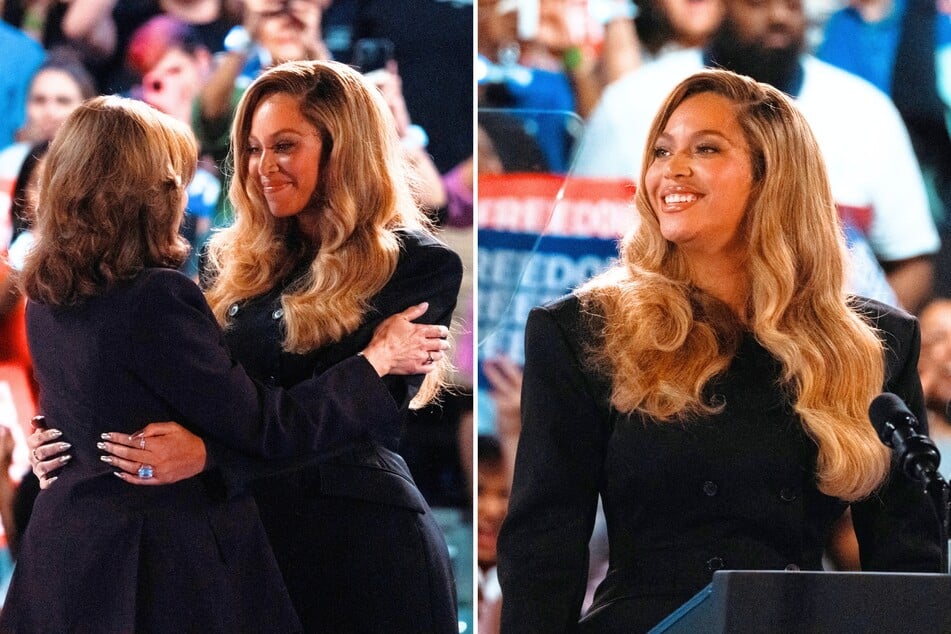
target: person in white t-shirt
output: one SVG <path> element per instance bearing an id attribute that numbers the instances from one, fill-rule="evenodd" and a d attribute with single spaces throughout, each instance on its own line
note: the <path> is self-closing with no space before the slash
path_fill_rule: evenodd
<path id="1" fill-rule="evenodd" d="M 671 53 L 632 72 L 608 86 L 590 119 L 572 168 L 576 174 L 603 177 L 635 177 L 640 171 L 644 143 L 650 122 L 663 99 L 680 80 L 705 67 L 723 67 L 772 84 L 793 97 L 812 128 L 825 158 L 833 191 L 852 241 L 851 290 L 893 303 L 915 312 L 930 295 L 933 273 L 931 257 L 941 245 L 930 213 L 924 183 L 905 127 L 890 100 L 865 81 L 804 54 L 806 20 L 801 5 L 780 0 L 727 0 L 725 22 L 705 49 L 690 49 Z M 874 278 L 880 278 L 883 270 L 894 293 L 873 292 Z M 870 246 L 877 262 L 866 256 Z"/>

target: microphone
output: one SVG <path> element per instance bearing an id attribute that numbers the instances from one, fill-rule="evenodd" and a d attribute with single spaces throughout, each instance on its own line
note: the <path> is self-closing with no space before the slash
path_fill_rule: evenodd
<path id="1" fill-rule="evenodd" d="M 885 445 L 894 449 L 898 457 L 901 469 L 907 476 L 928 486 L 933 480 L 941 478 L 937 471 L 940 461 L 940 453 L 932 440 L 926 435 L 918 433 L 919 423 L 902 399 L 893 393 L 885 392 L 874 398 L 869 408 L 869 418 L 879 437 Z"/>

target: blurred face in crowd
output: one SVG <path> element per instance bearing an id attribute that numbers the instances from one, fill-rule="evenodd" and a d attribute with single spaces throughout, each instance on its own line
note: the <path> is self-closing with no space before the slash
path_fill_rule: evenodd
<path id="1" fill-rule="evenodd" d="M 496 549 L 499 530 L 507 513 L 510 493 L 510 480 L 503 464 L 480 462 L 478 470 L 478 491 L 477 556 L 480 567 L 485 569 L 495 565 L 497 558 Z"/>
<path id="2" fill-rule="evenodd" d="M 713 37 L 712 45 L 715 60 L 729 69 L 782 89 L 798 68 L 798 58 L 804 48 L 807 22 L 801 0 L 725 0 L 726 12 L 722 26 Z"/>
<path id="3" fill-rule="evenodd" d="M 209 73 L 211 68 L 211 57 L 207 50 L 201 49 L 192 55 L 178 48 L 172 48 L 142 77 L 142 99 L 160 111 L 186 122 L 190 122 L 192 104 Z"/>
<path id="4" fill-rule="evenodd" d="M 299 215 L 316 216 L 317 211 L 312 204 L 318 181 L 322 146 L 322 140 L 316 128 L 302 114 L 296 98 L 284 93 L 275 93 L 261 100 L 252 117 L 248 147 L 248 176 L 256 179 L 267 202 L 270 213 L 277 218 L 285 218 Z"/>
<path id="5" fill-rule="evenodd" d="M 793 51 L 798 53 L 801 49 L 806 27 L 806 19 L 801 0 L 727 0 L 728 14 L 741 43 L 754 46 L 764 53 L 775 51 Z"/>
<path id="6" fill-rule="evenodd" d="M 283 62 L 309 59 L 314 51 L 314 44 L 320 37 L 320 27 L 323 10 L 330 4 L 327 0 L 270 0 L 270 10 L 262 13 L 258 36 L 259 42 L 269 53 L 274 64 Z"/>
<path id="7" fill-rule="evenodd" d="M 58 69 L 51 68 L 39 72 L 31 83 L 26 106 L 27 129 L 31 138 L 24 140 L 38 141 L 51 139 L 68 116 L 83 100 L 81 88 L 68 73 Z"/>
<path id="8" fill-rule="evenodd" d="M 745 240 L 741 227 L 746 211 L 753 181 L 753 174 L 749 147 L 735 114 L 733 104 L 726 98 L 710 91 L 688 97 L 674 110 L 653 146 L 652 158 L 645 175 L 645 186 L 664 238 L 676 244 L 687 253 L 695 252 L 707 255 L 742 255 L 745 251 Z"/>
<path id="9" fill-rule="evenodd" d="M 719 26 L 725 11 L 723 0 L 661 0 L 662 9 L 673 32 L 677 43 L 685 47 L 702 46 Z"/>
<path id="10" fill-rule="evenodd" d="M 921 330 L 921 349 L 918 368 L 927 405 L 943 412 L 946 405 L 951 399 L 951 300 L 935 300 L 922 311 L 919 318 Z"/>

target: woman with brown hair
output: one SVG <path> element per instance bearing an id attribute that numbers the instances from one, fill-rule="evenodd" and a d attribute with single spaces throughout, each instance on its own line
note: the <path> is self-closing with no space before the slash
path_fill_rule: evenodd
<path id="1" fill-rule="evenodd" d="M 185 187 L 197 165 L 197 146 L 187 126 L 137 101 L 99 96 L 78 107 L 61 127 L 45 158 L 38 190 L 34 244 L 20 277 L 27 298 L 28 337 L 41 394 L 40 409 L 74 443 L 69 467 L 36 501 L 0 621 L 0 631 L 251 631 L 290 632 L 300 627 L 249 494 L 226 495 L 212 473 L 160 488 L 131 487 L 118 479 L 92 446 L 106 433 L 126 438 L 149 421 L 171 419 L 240 453 L 275 458 L 333 452 L 353 438 L 387 431 L 370 428 L 395 421 L 353 414 L 366 411 L 367 395 L 389 394 L 381 377 L 390 372 L 426 372 L 443 346 L 441 327 L 407 325 L 418 309 L 384 324 L 373 342 L 329 371 L 291 389 L 268 388 L 251 380 L 229 354 L 213 315 L 197 286 L 176 270 L 188 251 L 178 231 L 186 203 Z M 136 473 L 143 479 L 154 477 L 157 466 L 139 462 Z M 203 448 L 191 455 L 202 470 L 206 458 Z M 147 450 L 149 438 L 137 437 L 136 444 Z M 359 384 L 364 393 L 340 387 Z"/>
<path id="2" fill-rule="evenodd" d="M 921 489 L 890 467 L 889 450 L 880 442 L 867 416 L 870 401 L 883 390 L 899 394 L 924 421 L 921 387 L 915 370 L 920 336 L 914 319 L 902 311 L 844 293 L 845 247 L 821 154 L 809 127 L 790 99 L 774 88 L 724 70 L 694 74 L 676 87 L 652 123 L 636 199 L 640 223 L 625 239 L 620 263 L 565 298 L 532 312 L 527 323 L 521 433 L 509 512 L 499 538 L 499 572 L 503 593 L 503 632 L 645 631 L 709 583 L 715 569 L 821 569 L 824 546 L 834 521 L 851 507 L 865 570 L 940 572 L 943 548 L 936 514 Z M 587 615 L 579 621 L 587 574 L 587 547 L 600 495 L 610 538 L 610 568 Z"/>

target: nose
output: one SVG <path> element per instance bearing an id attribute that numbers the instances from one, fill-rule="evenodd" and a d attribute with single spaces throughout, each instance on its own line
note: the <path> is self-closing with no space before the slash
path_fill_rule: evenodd
<path id="1" fill-rule="evenodd" d="M 797 17 L 798 13 L 795 7 L 787 0 L 772 0 L 768 5 L 770 23 L 774 25 L 789 25 Z"/>
<path id="2" fill-rule="evenodd" d="M 260 175 L 265 175 L 275 170 L 277 163 L 274 153 L 266 149 L 262 149 L 258 157 L 258 171 Z"/>
<path id="3" fill-rule="evenodd" d="M 692 169 L 690 158 L 684 154 L 679 152 L 671 155 L 665 163 L 664 176 L 670 178 L 676 178 L 691 175 Z"/>

